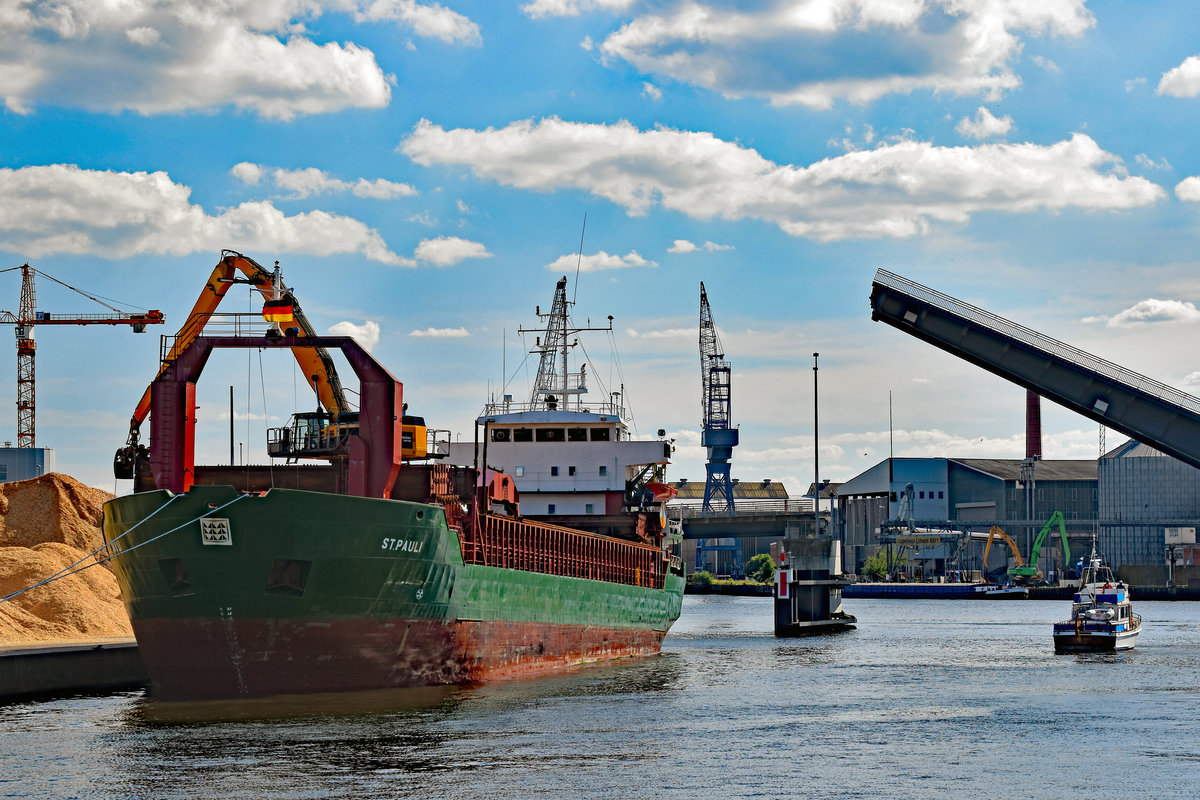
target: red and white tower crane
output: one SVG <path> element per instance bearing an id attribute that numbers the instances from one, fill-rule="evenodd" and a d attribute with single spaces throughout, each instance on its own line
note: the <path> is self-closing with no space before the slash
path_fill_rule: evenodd
<path id="1" fill-rule="evenodd" d="M 34 325 L 88 325 L 92 324 L 129 325 L 135 333 L 144 332 L 147 324 L 163 324 L 164 314 L 158 310 L 132 313 L 123 312 L 84 292 L 35 269 L 27 263 L 21 266 L 0 271 L 0 273 L 20 270 L 22 274 L 22 287 L 18 315 L 8 311 L 0 311 L 0 323 L 15 324 L 17 359 L 17 448 L 35 448 L 36 399 L 35 366 L 36 344 L 34 337 Z M 35 272 L 107 308 L 110 314 L 52 314 L 36 310 Z"/>

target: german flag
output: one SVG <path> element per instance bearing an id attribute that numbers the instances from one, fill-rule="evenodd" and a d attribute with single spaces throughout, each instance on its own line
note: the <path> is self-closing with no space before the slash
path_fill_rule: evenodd
<path id="1" fill-rule="evenodd" d="M 262 313 L 265 320 L 275 323 L 286 324 L 290 323 L 294 321 L 294 308 L 291 299 L 278 299 L 265 302 Z"/>

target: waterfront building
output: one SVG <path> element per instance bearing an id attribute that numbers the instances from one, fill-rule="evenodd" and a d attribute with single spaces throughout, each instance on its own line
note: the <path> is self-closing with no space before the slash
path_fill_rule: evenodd
<path id="1" fill-rule="evenodd" d="M 11 447 L 11 443 L 6 442 L 4 447 L 0 448 L 0 482 L 16 481 L 34 478 L 55 471 L 55 450 L 48 448 L 19 448 Z"/>
<path id="2" fill-rule="evenodd" d="M 1200 470 L 1140 442 L 1131 440 L 1105 454 L 1099 463 L 1099 514 L 1102 521 L 1131 523 L 1127 525 L 1102 524 L 1098 541 L 1109 563 L 1122 569 L 1122 574 L 1137 572 L 1146 574 L 1138 582 L 1166 583 L 1167 528 L 1190 528 L 1193 542 L 1196 527 L 1200 527 Z M 1176 584 L 1182 584 L 1182 573 L 1194 571 L 1200 579 L 1200 550 L 1185 543 L 1175 548 Z"/>
<path id="3" fill-rule="evenodd" d="M 899 517 L 906 488 L 912 486 L 906 517 L 920 527 L 987 532 L 992 524 L 1000 525 L 1027 555 L 1033 538 L 1055 510 L 1064 513 L 1072 549 L 1090 540 L 1097 514 L 1097 462 L 1093 460 L 1044 460 L 925 458 L 891 458 L 883 461 L 839 486 L 835 525 L 844 543 L 847 567 L 856 570 L 880 547 L 882 523 Z M 965 544 L 949 536 L 941 545 L 921 547 L 914 556 L 925 576 L 940 575 L 951 569 L 981 569 L 982 541 Z M 1058 549 L 1048 542 L 1038 563 L 1048 575 L 1063 569 Z"/>

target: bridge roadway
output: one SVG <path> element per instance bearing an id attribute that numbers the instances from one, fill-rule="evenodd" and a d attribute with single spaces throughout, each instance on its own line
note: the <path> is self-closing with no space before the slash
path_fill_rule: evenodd
<path id="1" fill-rule="evenodd" d="M 872 317 L 1090 418 L 1200 469 L 1200 398 L 1131 371 L 887 271 L 879 269 L 873 283 L 871 297 Z"/>
<path id="2" fill-rule="evenodd" d="M 684 538 L 696 540 L 730 538 L 793 538 L 811 536 L 813 531 L 813 515 L 811 511 L 759 511 L 749 509 L 732 514 L 711 514 L 707 516 L 687 515 L 683 517 Z"/>

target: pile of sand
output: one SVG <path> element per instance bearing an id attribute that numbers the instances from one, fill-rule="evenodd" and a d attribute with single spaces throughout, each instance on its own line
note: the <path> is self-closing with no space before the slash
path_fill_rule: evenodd
<path id="1" fill-rule="evenodd" d="M 103 503 L 114 496 L 61 474 L 53 473 L 33 479 L 0 484 L 0 597 L 24 589 L 85 557 L 104 543 L 101 528 Z M 0 644 L 133 636 L 116 579 L 107 565 L 95 566 L 27 592 L 0 604 Z M 84 563 L 95 563 L 95 557 Z"/>

